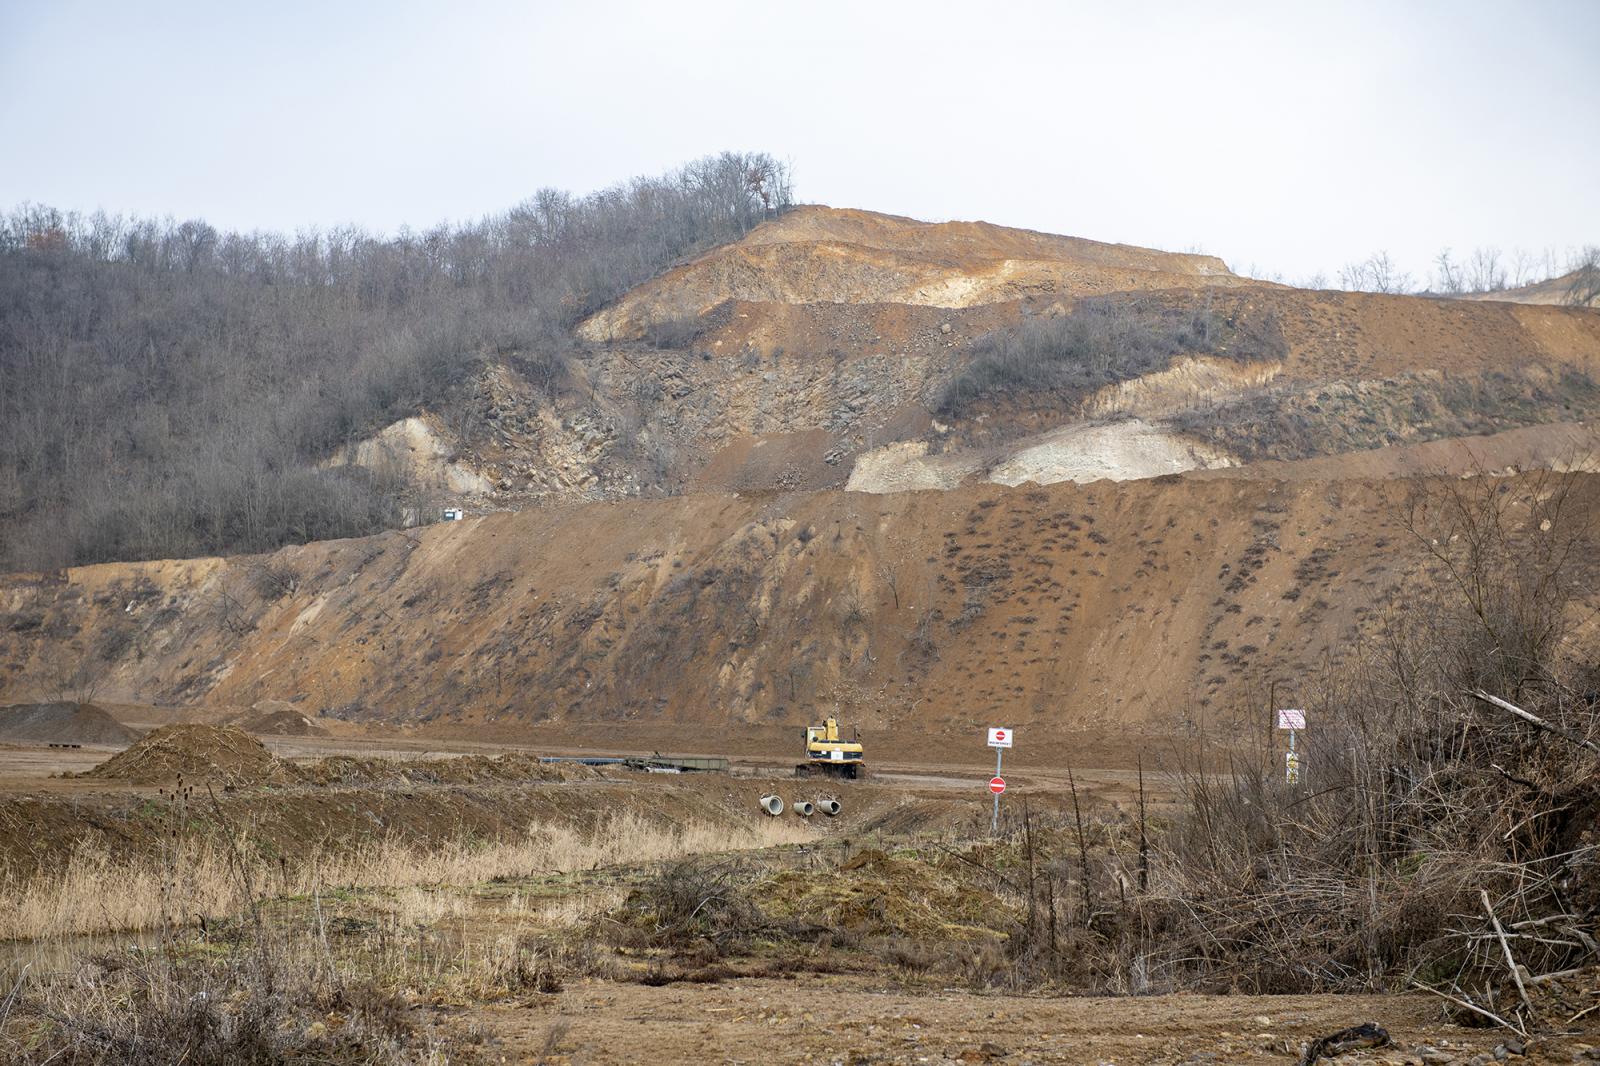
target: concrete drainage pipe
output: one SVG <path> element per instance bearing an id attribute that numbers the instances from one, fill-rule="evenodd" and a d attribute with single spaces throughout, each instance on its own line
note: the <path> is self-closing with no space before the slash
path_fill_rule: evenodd
<path id="1" fill-rule="evenodd" d="M 778 795 L 767 795 L 762 797 L 759 802 L 762 810 L 771 817 L 781 815 L 785 807 L 783 800 Z"/>
<path id="2" fill-rule="evenodd" d="M 802 800 L 794 803 L 794 813 L 802 817 L 810 817 L 814 811 L 814 805 L 810 802 Z"/>
<path id="3" fill-rule="evenodd" d="M 817 801 L 816 808 L 820 810 L 826 815 L 830 817 L 838 815 L 842 810 L 842 805 L 835 799 L 822 799 Z"/>

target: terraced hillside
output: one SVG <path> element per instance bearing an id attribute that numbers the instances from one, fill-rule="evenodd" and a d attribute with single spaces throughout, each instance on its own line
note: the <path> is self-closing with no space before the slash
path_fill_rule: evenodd
<path id="1" fill-rule="evenodd" d="M 801 207 L 634 290 L 579 325 L 586 345 L 566 359 L 520 352 L 489 360 L 437 410 L 388 428 L 365 446 L 333 458 L 375 465 L 399 456 L 445 499 L 483 510 L 554 500 L 601 500 L 715 491 L 948 488 L 964 482 L 1118 478 L 1361 452 L 1592 419 L 1600 408 L 1600 313 L 1564 307 L 1289 289 L 1234 276 L 1220 261 L 966 223 L 932 225 L 863 212 Z M 1547 459 L 1580 464 L 1550 444 Z"/>
<path id="2" fill-rule="evenodd" d="M 1425 553 L 1399 522 L 1423 475 L 1507 474 L 1506 492 L 1534 492 L 1527 469 L 1570 471 L 1587 515 L 1594 493 L 1600 312 L 1569 308 L 1286 289 L 1235 276 L 1216 260 L 963 223 L 931 225 L 861 212 L 802 207 L 647 282 L 584 321 L 576 353 L 494 352 L 442 402 L 327 458 L 330 464 L 402 465 L 432 493 L 425 508 L 464 505 L 469 520 L 282 550 L 270 556 L 108 565 L 0 578 L 0 681 L 6 698 L 44 698 L 91 678 L 103 699 L 244 706 L 281 699 L 298 715 L 407 723 L 660 723 L 793 725 L 832 705 L 868 728 L 963 732 L 996 715 L 1049 733 L 1141 723 L 1179 728 L 1295 687 L 1379 628 L 1388 604 L 1411 591 Z"/>

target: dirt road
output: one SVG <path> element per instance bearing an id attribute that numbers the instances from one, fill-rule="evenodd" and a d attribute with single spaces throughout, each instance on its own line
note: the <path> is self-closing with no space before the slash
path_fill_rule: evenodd
<path id="1" fill-rule="evenodd" d="M 574 982 L 560 993 L 473 1013 L 508 1063 L 534 1062 L 557 1033 L 552 1061 L 578 1063 L 946 1063 L 1181 1064 L 1284 1064 L 1294 1062 L 1306 1041 L 1361 1022 L 1376 1021 L 1391 1031 L 1396 1047 L 1340 1057 L 1340 1064 L 1421 1062 L 1418 1046 L 1426 1045 L 1451 1063 L 1493 1050 L 1505 1036 L 1442 1024 L 1438 1002 L 1421 996 L 1164 996 L 1144 998 L 1052 998 L 978 994 L 953 990 L 908 992 L 887 989 L 881 981 L 834 975 L 803 975 L 791 980 L 743 980 L 715 985 L 654 988 L 626 984 Z M 1532 1047 L 1526 1061 L 1570 1061 L 1574 1045 Z"/>

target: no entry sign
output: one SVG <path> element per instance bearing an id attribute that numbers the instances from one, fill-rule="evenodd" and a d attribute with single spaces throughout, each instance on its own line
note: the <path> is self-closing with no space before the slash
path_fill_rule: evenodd
<path id="1" fill-rule="evenodd" d="M 987 732 L 987 744 L 996 751 L 995 776 L 989 780 L 989 789 L 993 795 L 993 808 L 991 818 L 991 832 L 998 834 L 1000 796 L 1006 789 L 1006 784 L 1001 774 L 1004 751 L 1014 746 L 1014 731 L 1008 727 L 988 727 Z"/>

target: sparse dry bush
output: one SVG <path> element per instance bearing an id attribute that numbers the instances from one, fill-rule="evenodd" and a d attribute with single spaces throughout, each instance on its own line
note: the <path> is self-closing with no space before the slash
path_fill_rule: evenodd
<path id="1" fill-rule="evenodd" d="M 1600 246 L 1588 246 L 1581 253 L 1574 264 L 1567 290 L 1564 296 L 1566 305 L 1578 307 L 1593 307 L 1600 301 Z"/>
<path id="2" fill-rule="evenodd" d="M 275 958 L 268 970 L 234 952 L 217 961 L 163 950 L 148 953 L 107 955 L 80 963 L 73 971 L 44 978 L 19 994 L 10 1019 L 0 1017 L 0 1057 L 19 1066 L 50 1063 L 71 1066 L 170 1066 L 175 1063 L 258 1066 L 304 1062 L 383 1064 L 425 1063 L 437 1059 L 438 1046 L 411 1021 L 410 1011 L 396 995 L 365 981 L 331 985 L 307 969 L 289 966 L 287 958 Z"/>
<path id="3" fill-rule="evenodd" d="M 1227 303 L 1210 294 L 1187 301 L 1149 295 L 1084 298 L 1066 316 L 1029 318 L 1016 327 L 989 333 L 974 343 L 970 363 L 948 384 L 936 406 L 947 418 L 964 416 L 989 399 L 1044 393 L 1076 398 L 1102 386 L 1164 368 L 1177 354 L 1219 354 L 1241 361 L 1282 358 L 1288 350 L 1275 315 L 1249 309 L 1242 299 Z"/>
<path id="4" fill-rule="evenodd" d="M 1156 944 L 1155 973 L 1166 981 L 1275 992 L 1377 988 L 1399 976 L 1460 989 L 1510 977 L 1494 925 L 1504 923 L 1519 965 L 1542 973 L 1590 960 L 1596 944 L 1580 932 L 1600 907 L 1593 824 L 1600 809 L 1600 725 L 1592 664 L 1571 641 L 1575 607 L 1593 580 L 1592 487 L 1553 474 L 1520 485 L 1488 478 L 1432 485 L 1414 499 L 1404 521 L 1433 566 L 1380 633 L 1318 683 L 1301 784 L 1286 784 L 1279 755 L 1264 750 L 1232 754 L 1223 772 L 1186 774 L 1187 811 L 1160 843 L 1160 860 L 1150 893 L 1139 900 L 1140 920 Z M 1537 717 L 1539 726 L 1504 708 L 1508 702 Z"/>
<path id="5" fill-rule="evenodd" d="M 335 888 L 481 884 L 499 878 L 637 864 L 809 840 L 811 832 L 789 821 L 764 819 L 738 831 L 703 821 L 669 827 L 631 814 L 610 818 L 586 829 L 565 825 L 533 824 L 523 838 L 500 841 L 458 841 L 432 847 L 387 837 L 354 847 L 298 856 L 290 863 L 251 853 L 242 856 L 252 880 L 289 896 L 305 896 Z M 173 921 L 185 926 L 203 917 L 237 913 L 247 905 L 233 855 L 213 836 L 183 835 L 174 839 L 167 855 L 116 856 L 97 844 L 82 845 L 62 867 L 21 879 L 0 880 L 0 895 L 10 903 L 0 913 L 0 941 L 133 929 L 154 929 Z"/>
<path id="6" fill-rule="evenodd" d="M 267 560 L 251 567 L 250 571 L 251 583 L 258 597 L 264 601 L 271 603 L 293 594 L 298 584 L 298 575 L 292 565 L 282 560 Z"/>
<path id="7" fill-rule="evenodd" d="M 741 945 L 752 935 L 771 924 L 755 902 L 750 889 L 757 875 L 753 867 L 736 859 L 711 860 L 693 856 L 665 865 L 635 889 L 617 912 L 621 923 L 646 930 L 650 945 L 682 949 L 697 944 L 710 945 L 717 956 Z"/>
<path id="8" fill-rule="evenodd" d="M 690 348 L 705 330 L 707 322 L 699 316 L 692 314 L 654 320 L 645 327 L 644 340 L 654 348 L 680 350 Z"/>

